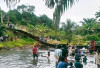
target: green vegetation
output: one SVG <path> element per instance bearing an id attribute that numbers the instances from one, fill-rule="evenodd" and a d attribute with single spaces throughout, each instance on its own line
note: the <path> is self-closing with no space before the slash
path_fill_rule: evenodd
<path id="1" fill-rule="evenodd" d="M 4 27 L 6 24 L 7 20 L 7 16 L 9 16 L 9 19 L 10 23 L 15 25 L 17 29 L 22 29 L 22 30 L 32 34 L 33 35 L 37 36 L 38 37 L 42 36 L 42 37 L 46 38 L 44 37 L 55 37 L 54 41 L 53 39 L 48 41 L 48 43 L 54 44 L 61 43 L 72 45 L 88 45 L 89 41 L 95 40 L 96 41 L 100 41 L 100 18 L 99 20 L 100 16 L 100 11 L 98 12 L 96 12 L 95 16 L 97 17 L 93 18 L 85 18 L 79 23 L 83 23 L 82 24 L 81 26 L 77 25 L 77 23 L 73 21 L 72 21 L 69 19 L 67 19 L 67 21 L 62 23 L 62 27 L 58 27 L 59 25 L 59 21 L 60 19 L 55 17 L 55 20 L 57 19 L 58 21 L 54 21 L 45 15 L 37 16 L 34 14 L 35 8 L 34 6 L 30 6 L 20 5 L 22 6 L 18 6 L 17 9 L 11 10 L 8 12 L 7 13 L 2 10 L 0 10 L 0 14 L 3 14 L 4 16 Z M 13 41 L 9 41 L 6 43 L 7 42 L 0 43 L 0 46 L 14 47 L 15 46 L 23 46 L 24 44 L 26 45 L 30 45 L 36 42 L 36 41 L 33 40 L 33 41 L 27 37 L 22 36 L 24 35 L 18 34 L 17 33 L 18 39 L 18 41 L 14 42 L 16 41 L 11 42 Z M 12 31 L 5 30 L 2 25 L 1 27 L 0 25 L 0 36 L 6 35 L 6 34 L 11 37 L 15 37 L 16 35 L 16 33 L 12 33 Z M 60 42 L 57 41 L 58 38 L 60 38 Z M 59 15 L 58 13 L 57 15 Z"/>
<path id="2" fill-rule="evenodd" d="M 33 44 L 37 42 L 36 41 L 32 39 L 28 38 L 22 38 L 24 39 L 19 39 L 16 41 L 12 41 L 4 42 L 0 43 L 0 47 L 10 47 L 8 48 L 17 47 L 21 47 L 31 45 L 35 45 Z"/>
<path id="3" fill-rule="evenodd" d="M 0 36 L 4 35 L 6 31 L 4 27 L 0 25 Z"/>
<path id="4" fill-rule="evenodd" d="M 63 13 L 70 7 L 72 7 L 75 3 L 76 2 L 80 0 L 43 0 L 45 1 L 45 5 L 49 8 L 55 8 L 55 10 L 53 14 L 53 20 L 55 24 L 54 23 L 55 29 L 59 28 L 59 25 L 62 14 Z M 6 1 L 7 7 L 12 8 L 10 7 L 15 5 L 15 4 L 20 2 L 20 0 L 4 0 L 5 3 Z M 23 6 L 18 8 L 26 8 L 26 6 L 22 5 Z M 23 10 L 22 9 L 22 11 L 23 11 Z"/>

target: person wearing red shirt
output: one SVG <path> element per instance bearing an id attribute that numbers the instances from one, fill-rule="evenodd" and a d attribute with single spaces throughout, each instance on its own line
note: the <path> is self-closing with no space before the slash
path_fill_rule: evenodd
<path id="1" fill-rule="evenodd" d="M 91 41 L 90 50 L 90 55 L 95 55 L 93 53 L 95 49 L 95 41 L 93 41 L 95 40 Z"/>
<path id="2" fill-rule="evenodd" d="M 95 50 L 95 41 L 93 41 L 95 40 L 91 41 L 91 50 Z"/>
<path id="3" fill-rule="evenodd" d="M 33 56 L 34 60 L 36 56 L 38 59 L 38 53 L 37 46 L 34 46 L 32 49 L 33 53 Z"/>

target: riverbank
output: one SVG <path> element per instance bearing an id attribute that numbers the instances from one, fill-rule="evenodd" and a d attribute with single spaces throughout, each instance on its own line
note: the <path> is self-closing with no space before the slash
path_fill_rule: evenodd
<path id="1" fill-rule="evenodd" d="M 21 38 L 23 39 L 19 39 L 16 41 L 10 41 L 4 42 L 0 42 L 0 50 L 4 49 L 7 50 L 14 49 L 27 48 L 34 45 L 36 42 L 36 41 L 30 38 Z"/>
<path id="2" fill-rule="evenodd" d="M 18 41 L 14 41 L 2 42 L 0 44 L 0 51 L 3 50 L 14 50 L 27 49 L 32 48 L 34 45 L 35 44 L 38 42 L 32 39 L 18 39 Z M 38 49 L 43 49 L 47 50 L 48 48 L 48 46 L 46 46 L 42 44 L 41 43 L 41 47 Z M 51 46 L 51 48 L 52 48 L 52 47 Z"/>

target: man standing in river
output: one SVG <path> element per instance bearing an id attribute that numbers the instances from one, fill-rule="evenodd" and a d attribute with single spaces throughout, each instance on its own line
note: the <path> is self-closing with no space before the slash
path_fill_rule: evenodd
<path id="1" fill-rule="evenodd" d="M 56 68 L 59 61 L 60 56 L 62 56 L 62 54 L 61 45 L 59 44 L 58 43 L 57 48 L 55 51 L 54 55 L 56 62 Z"/>
<path id="2" fill-rule="evenodd" d="M 34 47 L 32 48 L 33 56 L 34 60 L 36 56 L 38 59 L 38 53 L 37 46 L 35 44 Z"/>

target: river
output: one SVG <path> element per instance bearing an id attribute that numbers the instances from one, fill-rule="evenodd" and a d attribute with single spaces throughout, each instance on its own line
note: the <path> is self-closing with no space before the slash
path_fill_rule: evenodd
<path id="1" fill-rule="evenodd" d="M 32 54 L 32 53 L 31 49 L 21 49 L 19 50 L 4 50 L 0 51 L 0 68 L 55 68 L 55 64 L 54 51 L 50 51 L 51 55 L 50 56 L 48 60 L 46 56 L 47 56 L 47 50 L 39 50 L 39 58 L 37 59 L 33 59 Z M 93 57 L 87 56 L 88 60 L 87 59 L 87 64 L 86 65 L 84 64 L 83 63 L 84 67 L 85 68 L 97 68 L 95 64 L 95 57 Z M 74 58 L 70 56 L 67 58 L 70 60 L 74 60 Z"/>

